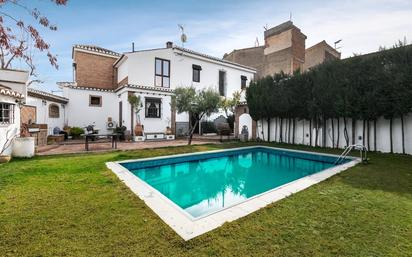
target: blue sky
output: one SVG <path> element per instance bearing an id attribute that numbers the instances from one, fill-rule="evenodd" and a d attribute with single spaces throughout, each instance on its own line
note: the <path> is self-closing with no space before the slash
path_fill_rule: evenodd
<path id="1" fill-rule="evenodd" d="M 343 40 L 341 44 L 342 57 L 347 57 L 355 53 L 366 53 L 375 51 L 381 46 L 391 46 L 399 39 L 412 41 L 412 1 L 408 0 L 312 1 L 286 1 L 266 0 L 244 1 L 220 0 L 198 1 L 194 0 L 172 1 L 153 0 L 149 1 L 125 0 L 110 1 L 96 0 L 69 0 L 67 7 L 57 7 L 52 5 L 49 0 L 25 1 L 29 4 L 36 7 L 60 28 L 55 32 L 43 31 L 44 38 L 52 45 L 52 52 L 58 56 L 59 70 L 52 68 L 44 55 L 36 55 L 39 77 L 46 82 L 36 87 L 47 91 L 56 90 L 56 81 L 72 81 L 72 67 L 71 52 L 73 44 L 93 44 L 119 52 L 130 51 L 132 41 L 137 49 L 163 47 L 166 41 L 179 42 L 180 32 L 176 24 L 184 24 L 188 40 L 185 47 L 219 57 L 230 50 L 253 46 L 257 36 L 263 44 L 263 26 L 267 25 L 271 27 L 288 20 L 291 11 L 293 23 L 307 36 L 306 48 L 322 40 L 326 40 L 330 44 L 339 39 Z M 14 9 L 9 9 L 12 14 L 19 15 Z M 17 62 L 14 68 L 20 68 Z"/>

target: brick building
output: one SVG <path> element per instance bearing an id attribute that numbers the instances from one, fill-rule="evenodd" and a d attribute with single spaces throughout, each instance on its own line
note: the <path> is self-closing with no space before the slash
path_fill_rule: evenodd
<path id="1" fill-rule="evenodd" d="M 264 35 L 265 45 L 241 49 L 236 49 L 229 53 L 224 55 L 223 59 L 255 68 L 257 71 L 256 78 L 261 78 L 269 75 L 273 75 L 282 71 L 288 74 L 292 74 L 296 70 L 306 71 L 315 66 L 328 60 L 336 59 L 340 59 L 341 54 L 323 40 L 319 43 L 307 49 L 305 43 L 307 36 L 297 27 L 290 20 L 279 25 L 264 31 Z M 235 121 L 238 125 L 235 129 L 235 135 L 241 132 L 242 127 L 245 126 L 252 132 L 252 138 L 256 137 L 256 122 L 245 116 L 249 116 L 246 102 L 242 102 L 237 108 L 235 112 Z"/>
<path id="2" fill-rule="evenodd" d="M 256 68 L 257 70 L 257 78 L 269 75 L 273 75 L 282 71 L 289 74 L 298 69 L 305 71 L 318 64 L 331 59 L 340 59 L 340 53 L 324 41 L 306 49 L 305 41 L 307 37 L 291 21 L 289 21 L 269 29 L 264 32 L 265 45 L 241 49 L 236 49 L 229 53 L 224 55 L 224 59 L 230 61 Z"/>

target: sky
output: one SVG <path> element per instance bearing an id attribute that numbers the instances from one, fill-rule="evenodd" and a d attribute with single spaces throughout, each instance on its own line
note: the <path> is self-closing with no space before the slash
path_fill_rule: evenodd
<path id="1" fill-rule="evenodd" d="M 348 57 L 354 54 L 363 54 L 376 51 L 382 46 L 391 47 L 399 40 L 412 42 L 412 0 L 309 1 L 245 0 L 210 0 L 206 1 L 196 0 L 167 1 L 155 0 L 68 0 L 67 7 L 56 6 L 49 0 L 21 0 L 31 7 L 36 7 L 58 27 L 57 31 L 40 30 L 46 41 L 50 43 L 52 53 L 57 55 L 59 67 L 58 71 L 50 65 L 45 54 L 36 54 L 35 59 L 39 76 L 44 82 L 36 88 L 46 91 L 58 90 L 56 81 L 72 81 L 72 45 L 77 44 L 88 44 L 100 46 L 120 53 L 130 51 L 134 41 L 136 50 L 163 47 L 168 40 L 180 45 L 180 31 L 177 25 L 183 23 L 188 40 L 184 47 L 218 57 L 235 49 L 254 46 L 257 38 L 261 45 L 264 41 L 263 36 L 264 26 L 273 27 L 292 18 L 293 23 L 307 36 L 306 44 L 307 48 L 323 40 L 333 46 L 335 41 L 343 39 L 339 46 L 343 57 Z M 7 12 L 18 17 L 23 14 L 17 7 L 2 7 Z M 13 68 L 25 68 L 18 61 Z"/>

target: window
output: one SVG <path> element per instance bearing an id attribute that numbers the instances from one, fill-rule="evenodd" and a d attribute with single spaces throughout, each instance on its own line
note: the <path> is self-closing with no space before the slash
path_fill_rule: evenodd
<path id="1" fill-rule="evenodd" d="M 221 96 L 225 96 L 225 92 L 226 76 L 226 72 L 224 71 L 219 71 L 219 92 Z"/>
<path id="2" fill-rule="evenodd" d="M 90 95 L 89 98 L 89 106 L 101 107 L 102 105 L 102 97 L 100 96 L 96 96 Z"/>
<path id="3" fill-rule="evenodd" d="M 14 104 L 6 103 L 0 103 L 0 124 L 13 124 L 14 122 Z"/>
<path id="4" fill-rule="evenodd" d="M 201 66 L 197 65 L 192 65 L 193 73 L 193 82 L 200 82 L 200 71 L 202 70 Z"/>
<path id="5" fill-rule="evenodd" d="M 49 107 L 49 118 L 59 118 L 59 106 L 56 104 L 50 104 Z"/>
<path id="6" fill-rule="evenodd" d="M 155 98 L 146 98 L 145 101 L 145 117 L 148 118 L 160 118 L 161 116 L 161 99 Z"/>
<path id="7" fill-rule="evenodd" d="M 155 86 L 169 88 L 170 86 L 170 62 L 171 61 L 158 58 L 155 58 Z"/>
<path id="8" fill-rule="evenodd" d="M 245 76 L 241 76 L 241 89 L 245 89 L 247 84 L 247 77 Z"/>

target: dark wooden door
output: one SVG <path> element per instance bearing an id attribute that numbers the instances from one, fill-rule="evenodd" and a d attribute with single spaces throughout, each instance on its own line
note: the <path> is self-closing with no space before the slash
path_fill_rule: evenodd
<path id="1" fill-rule="evenodd" d="M 122 101 L 120 101 L 119 104 L 119 121 L 118 123 L 120 128 L 122 125 L 123 118 L 122 115 Z"/>

